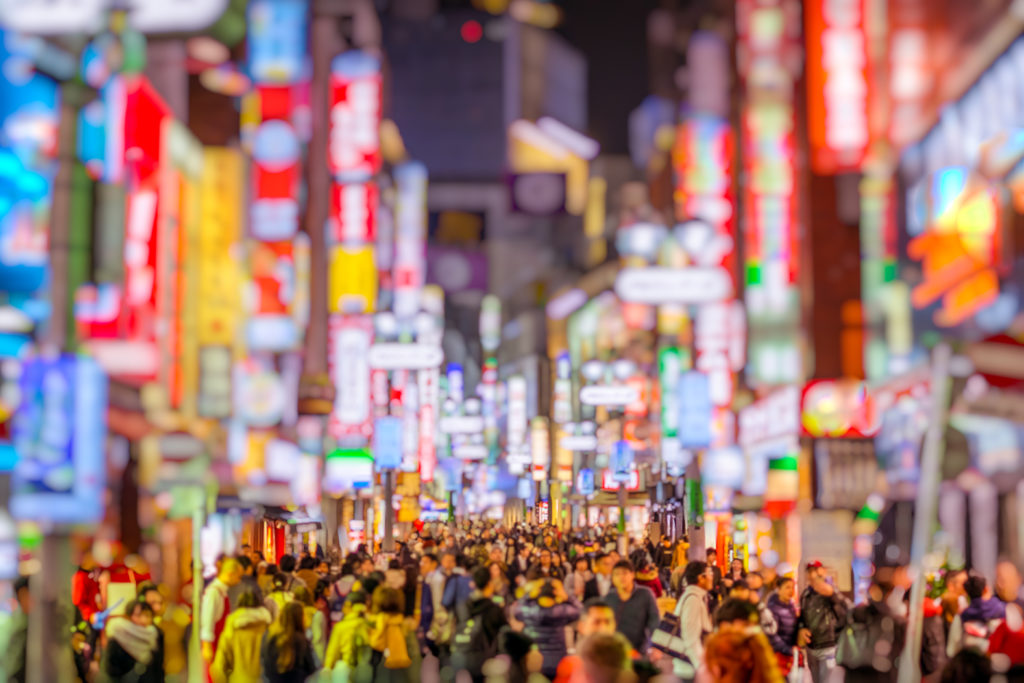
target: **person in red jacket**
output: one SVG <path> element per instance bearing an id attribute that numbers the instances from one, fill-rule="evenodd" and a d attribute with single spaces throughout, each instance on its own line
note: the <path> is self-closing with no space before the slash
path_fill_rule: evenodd
<path id="1" fill-rule="evenodd" d="M 95 575 L 97 566 L 91 552 L 87 551 L 83 555 L 81 563 L 72 578 L 71 590 L 73 603 L 80 613 L 83 620 L 92 625 L 94 615 L 102 609 L 99 583 Z"/>
<path id="2" fill-rule="evenodd" d="M 1015 666 L 1024 665 L 1024 615 L 1016 604 L 1009 604 L 1006 610 L 1006 618 L 1001 621 L 990 636 L 988 654 L 995 662 L 997 654 L 1008 659 L 1008 666 Z"/>

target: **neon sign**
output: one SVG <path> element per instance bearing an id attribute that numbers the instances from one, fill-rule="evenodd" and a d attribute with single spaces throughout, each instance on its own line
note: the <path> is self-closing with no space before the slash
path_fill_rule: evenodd
<path id="1" fill-rule="evenodd" d="M 341 53 L 331 62 L 328 164 L 330 172 L 337 179 L 366 179 L 378 171 L 381 164 L 380 138 L 379 134 L 381 115 L 381 86 L 380 63 L 376 57 L 356 50 Z"/>
<path id="2" fill-rule="evenodd" d="M 858 170 L 864 158 L 870 139 L 868 112 L 870 93 L 865 13 L 866 0 L 812 0 L 804 4 L 806 33 L 808 117 L 812 167 L 817 173 L 828 174 Z"/>

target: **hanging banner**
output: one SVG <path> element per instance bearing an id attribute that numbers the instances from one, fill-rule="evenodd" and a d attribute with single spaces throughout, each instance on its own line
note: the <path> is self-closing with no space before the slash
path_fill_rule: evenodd
<path id="1" fill-rule="evenodd" d="M 381 85 L 380 62 L 378 58 L 358 50 L 348 50 L 332 59 L 329 89 L 329 130 L 328 167 L 331 174 L 338 179 L 366 179 L 378 172 L 381 165 L 380 139 L 379 134 L 381 119 Z"/>
<path id="2" fill-rule="evenodd" d="M 369 354 L 373 339 L 373 325 L 370 316 L 330 316 L 328 323 L 328 360 L 329 372 L 336 389 L 335 405 L 328 422 L 328 433 L 337 440 L 348 437 L 369 438 L 372 428 Z"/>

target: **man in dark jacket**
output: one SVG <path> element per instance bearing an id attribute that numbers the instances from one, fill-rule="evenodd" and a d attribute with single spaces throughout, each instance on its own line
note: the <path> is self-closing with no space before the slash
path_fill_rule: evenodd
<path id="1" fill-rule="evenodd" d="M 854 632 L 860 631 L 863 635 L 859 638 L 855 635 L 845 641 L 838 651 L 838 664 L 845 668 L 845 683 L 896 683 L 898 676 L 898 663 L 905 643 L 906 631 L 906 618 L 891 603 L 895 586 L 888 579 L 876 578 L 869 590 L 868 602 L 853 609 L 847 621 Z M 856 651 L 861 643 L 869 649 L 865 652 Z"/>
<path id="2" fill-rule="evenodd" d="M 798 644 L 807 646 L 807 659 L 814 683 L 824 683 L 828 680 L 835 665 L 836 647 L 839 636 L 846 624 L 848 605 L 846 600 L 829 581 L 825 570 L 820 560 L 807 564 L 808 585 L 800 597 L 800 634 L 798 638 Z"/>
<path id="3" fill-rule="evenodd" d="M 483 672 L 484 663 L 498 654 L 498 633 L 508 624 L 504 611 L 493 599 L 494 585 L 487 567 L 477 567 L 472 574 L 472 579 L 475 589 L 468 601 L 459 607 L 458 620 L 460 627 L 456 634 L 452 649 L 452 664 L 456 671 L 468 671 L 474 683 L 482 683 L 485 679 Z"/>
<path id="4" fill-rule="evenodd" d="M 649 638 L 660 622 L 660 614 L 653 593 L 647 587 L 635 585 L 635 570 L 631 562 L 622 559 L 613 569 L 613 579 L 614 589 L 604 598 L 614 611 L 618 630 L 631 644 L 636 651 L 642 654 L 647 651 Z"/>
<path id="5" fill-rule="evenodd" d="M 792 668 L 794 659 L 794 649 L 797 645 L 798 617 L 793 601 L 795 594 L 795 584 L 792 578 L 783 577 L 778 580 L 778 587 L 776 591 L 769 595 L 766 604 L 773 617 L 776 624 L 776 632 L 767 635 L 783 675 L 788 675 Z"/>
<path id="6" fill-rule="evenodd" d="M 611 577 L 613 565 L 612 559 L 608 554 L 601 552 L 596 557 L 594 564 L 594 577 L 587 581 L 584 586 L 584 590 L 583 601 L 586 602 L 592 599 L 603 599 L 612 589 L 612 579 Z"/>

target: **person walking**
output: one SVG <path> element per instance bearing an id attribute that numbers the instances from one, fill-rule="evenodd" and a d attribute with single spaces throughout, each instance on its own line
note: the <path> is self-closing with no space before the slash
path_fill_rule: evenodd
<path id="1" fill-rule="evenodd" d="M 848 683 L 896 683 L 898 675 L 898 667 L 906 636 L 906 617 L 898 611 L 902 604 L 894 605 L 894 586 L 891 580 L 876 576 L 870 587 L 867 603 L 856 607 L 849 614 L 847 633 L 837 651 L 837 664 L 845 669 L 844 681 Z M 864 635 L 860 638 L 855 636 L 859 632 Z"/>
<path id="2" fill-rule="evenodd" d="M 793 602 L 795 595 L 795 583 L 792 578 L 782 577 L 778 580 L 776 591 L 770 594 L 765 604 L 771 613 L 777 628 L 774 633 L 768 634 L 768 638 L 776 657 L 780 669 L 783 675 L 789 675 L 794 663 L 794 649 L 797 644 L 798 623 L 799 619 Z"/>
<path id="3" fill-rule="evenodd" d="M 378 683 L 410 683 L 413 679 L 413 664 L 412 655 L 415 651 L 415 645 L 413 635 L 406 626 L 404 611 L 404 596 L 401 591 L 383 584 L 375 590 L 372 599 L 372 626 L 370 636 L 370 644 L 374 652 L 374 680 Z"/>
<path id="4" fill-rule="evenodd" d="M 985 578 L 977 573 L 968 576 L 964 584 L 964 590 L 969 601 L 968 607 L 955 617 L 950 628 L 947 645 L 947 656 L 952 658 L 962 650 L 969 648 L 984 654 L 988 652 L 990 635 L 1001 620 L 1006 618 L 1006 606 L 1002 601 L 992 595 Z"/>
<path id="5" fill-rule="evenodd" d="M 844 597 L 838 593 L 828 579 L 825 569 L 820 561 L 813 561 L 807 565 L 808 585 L 800 597 L 800 625 L 801 629 L 798 633 L 798 644 L 806 647 L 806 653 L 813 683 L 826 683 L 835 666 L 836 650 L 839 635 L 847 623 L 848 606 Z"/>
<path id="6" fill-rule="evenodd" d="M 637 585 L 635 569 L 629 560 L 620 560 L 613 569 L 612 576 L 615 589 L 605 599 L 614 611 L 618 630 L 630 643 L 635 650 L 643 655 L 647 650 L 650 636 L 660 623 L 660 615 L 654 595 L 648 587 Z"/>
<path id="7" fill-rule="evenodd" d="M 317 670 L 312 647 L 305 634 L 303 605 L 293 601 L 286 604 L 278 618 L 269 629 L 262 648 L 262 657 L 264 678 L 267 683 L 304 683 Z"/>
<path id="8" fill-rule="evenodd" d="M 542 674 L 550 680 L 556 675 L 559 662 L 567 653 L 565 627 L 578 619 L 580 612 L 580 608 L 565 591 L 563 584 L 557 579 L 541 578 L 526 585 L 524 596 L 513 607 L 513 619 L 524 624 L 524 631 L 537 645 L 543 657 Z"/>
<path id="9" fill-rule="evenodd" d="M 215 656 L 219 640 L 230 612 L 230 589 L 241 581 L 242 569 L 237 559 L 230 557 L 222 561 L 217 576 L 206 588 L 202 596 L 199 618 L 200 638 L 202 645 L 202 654 L 207 670 L 207 681 L 212 681 L 209 670 Z"/>
<path id="10" fill-rule="evenodd" d="M 163 683 L 165 678 L 164 671 L 163 652 L 159 645 L 160 641 L 158 629 L 153 624 L 153 610 L 145 601 L 133 601 L 125 608 L 125 616 L 112 619 L 107 625 L 105 632 L 108 639 L 101 666 L 100 683 L 112 683 L 130 680 L 134 683 Z"/>
<path id="11" fill-rule="evenodd" d="M 704 663 L 704 640 L 713 629 L 709 607 L 711 590 L 714 578 L 713 570 L 705 562 L 692 561 L 686 565 L 683 576 L 684 590 L 674 611 L 680 622 L 680 636 L 683 642 L 683 653 L 693 668 L 698 671 Z"/>
<path id="12" fill-rule="evenodd" d="M 589 561 L 585 555 L 577 555 L 573 562 L 574 569 L 567 577 L 565 581 L 565 586 L 567 593 L 574 596 L 576 600 L 582 603 L 584 596 L 586 584 L 591 578 L 591 573 L 589 569 Z"/>
<path id="13" fill-rule="evenodd" d="M 602 552 L 597 554 L 594 564 L 594 577 L 585 584 L 583 598 L 584 602 L 597 598 L 604 599 L 612 589 L 612 571 L 614 564 L 610 555 L 606 553 Z"/>
<path id="14" fill-rule="evenodd" d="M 488 567 L 477 567 L 471 575 L 475 589 L 468 602 L 460 607 L 462 614 L 458 615 L 458 622 L 461 626 L 454 639 L 452 650 L 452 663 L 456 671 L 467 671 L 474 683 L 482 683 L 484 679 L 483 669 L 486 662 L 498 654 L 498 634 L 508 623 L 504 610 L 493 600 L 496 580 Z"/>
<path id="15" fill-rule="evenodd" d="M 706 646 L 706 669 L 713 683 L 783 683 L 784 680 L 773 658 L 771 649 L 762 633 L 756 630 L 739 630 L 728 628 L 715 633 L 708 638 Z"/>
<path id="16" fill-rule="evenodd" d="M 261 644 L 264 635 L 273 620 L 269 611 L 263 605 L 257 592 L 251 589 L 242 592 L 236 599 L 236 609 L 229 615 L 219 642 L 211 671 L 213 683 L 245 683 L 259 680 L 262 672 L 261 657 Z"/>
<path id="17" fill-rule="evenodd" d="M 345 601 L 343 618 L 333 628 L 325 657 L 324 670 L 330 673 L 333 681 L 362 681 L 371 678 L 369 663 L 370 622 L 367 615 L 369 596 L 360 590 L 350 592 Z"/>
<path id="18" fill-rule="evenodd" d="M 285 606 L 294 600 L 294 595 L 287 589 L 288 581 L 287 576 L 279 572 L 272 575 L 272 585 L 271 589 L 264 600 L 264 605 L 271 613 L 272 619 L 276 620 L 279 615 Z"/>

